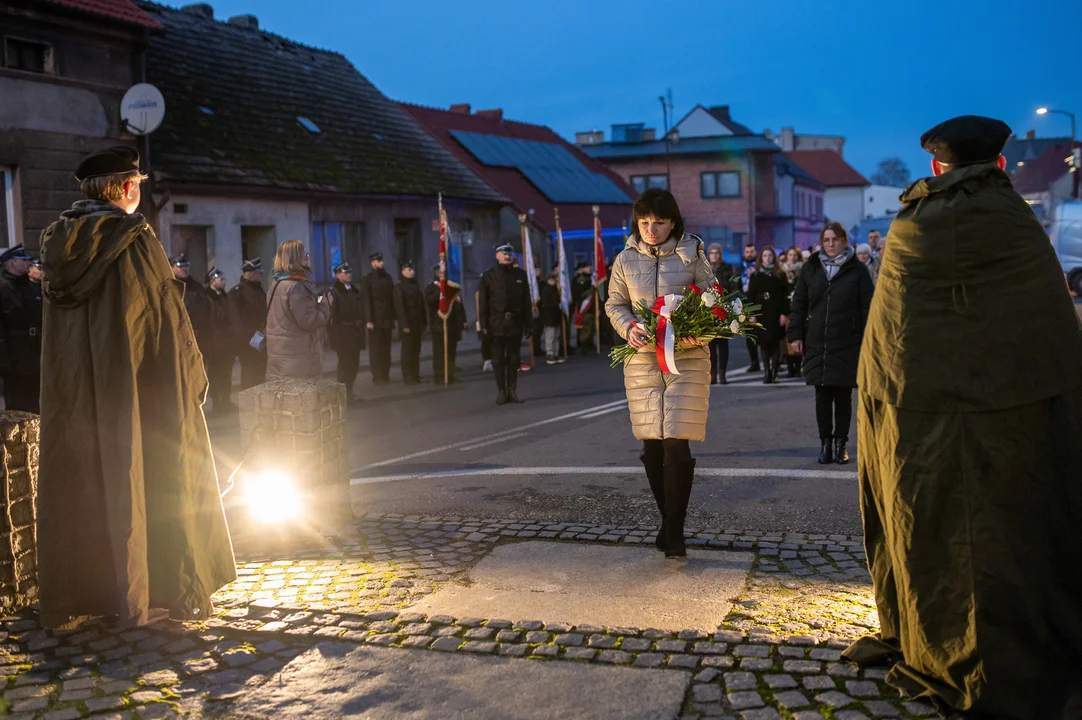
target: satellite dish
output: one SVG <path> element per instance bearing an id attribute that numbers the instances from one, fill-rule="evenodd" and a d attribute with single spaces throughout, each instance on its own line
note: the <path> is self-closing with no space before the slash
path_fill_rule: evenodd
<path id="1" fill-rule="evenodd" d="M 153 85 L 146 83 L 139 83 L 128 89 L 121 102 L 120 116 L 126 130 L 137 135 L 145 135 L 151 133 L 159 127 L 164 117 L 165 111 L 165 102 L 161 92 Z"/>

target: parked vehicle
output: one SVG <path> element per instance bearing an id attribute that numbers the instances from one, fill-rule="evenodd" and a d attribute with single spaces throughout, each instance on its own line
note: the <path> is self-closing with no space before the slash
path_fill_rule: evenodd
<path id="1" fill-rule="evenodd" d="M 1078 296 L 1082 296 L 1082 201 L 1062 202 L 1057 209 L 1054 220 L 1049 231 L 1051 241 L 1067 278 L 1071 290 Z"/>

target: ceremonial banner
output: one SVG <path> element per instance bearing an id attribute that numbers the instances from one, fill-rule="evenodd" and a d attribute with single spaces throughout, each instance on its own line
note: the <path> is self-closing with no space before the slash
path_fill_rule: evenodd
<path id="1" fill-rule="evenodd" d="M 448 280 L 448 265 L 447 260 L 448 244 L 450 237 L 450 228 L 446 213 L 442 205 L 442 193 L 438 197 L 439 211 L 439 223 L 440 231 L 439 240 L 440 244 L 439 251 L 440 272 L 439 285 L 440 292 L 438 314 L 442 320 L 446 320 L 450 314 L 453 303 L 461 288 L 458 284 Z"/>

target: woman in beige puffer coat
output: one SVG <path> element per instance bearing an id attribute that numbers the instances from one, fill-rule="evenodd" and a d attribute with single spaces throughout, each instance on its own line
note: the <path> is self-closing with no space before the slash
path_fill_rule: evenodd
<path id="1" fill-rule="evenodd" d="M 321 302 L 311 275 L 304 246 L 299 240 L 289 240 L 280 246 L 275 259 L 273 286 L 269 294 L 266 323 L 267 381 L 314 378 L 322 376 L 323 366 L 319 329 L 327 325 L 330 314 L 329 302 Z"/>
<path id="2" fill-rule="evenodd" d="M 705 440 L 710 388 L 710 361 L 707 349 L 698 346 L 678 353 L 676 363 L 680 375 L 661 372 L 653 345 L 644 343 L 648 334 L 634 310 L 643 301 L 652 306 L 657 297 L 670 293 L 685 294 L 690 283 L 705 288 L 713 274 L 699 237 L 685 234 L 677 202 L 669 192 L 657 188 L 645 191 L 633 206 L 634 230 L 612 267 L 606 311 L 615 331 L 640 350 L 623 370 L 634 436 L 644 442 L 641 458 L 662 519 L 655 545 L 669 557 L 686 556 L 683 530 L 695 467 L 688 442 Z"/>

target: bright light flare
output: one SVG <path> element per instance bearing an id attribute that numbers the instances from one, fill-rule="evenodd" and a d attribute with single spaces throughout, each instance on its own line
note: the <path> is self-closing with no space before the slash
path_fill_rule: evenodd
<path id="1" fill-rule="evenodd" d="M 1042 107 L 1037 109 L 1037 111 L 1036 111 L 1038 115 L 1042 115 L 1047 114 L 1048 110 L 1048 108 L 1046 107 Z"/>
<path id="2" fill-rule="evenodd" d="M 273 470 L 267 470 L 245 480 L 246 489 L 245 502 L 251 514 L 258 520 L 265 522 L 279 522 L 292 520 L 298 517 L 301 511 L 302 501 L 301 495 L 284 472 Z"/>

